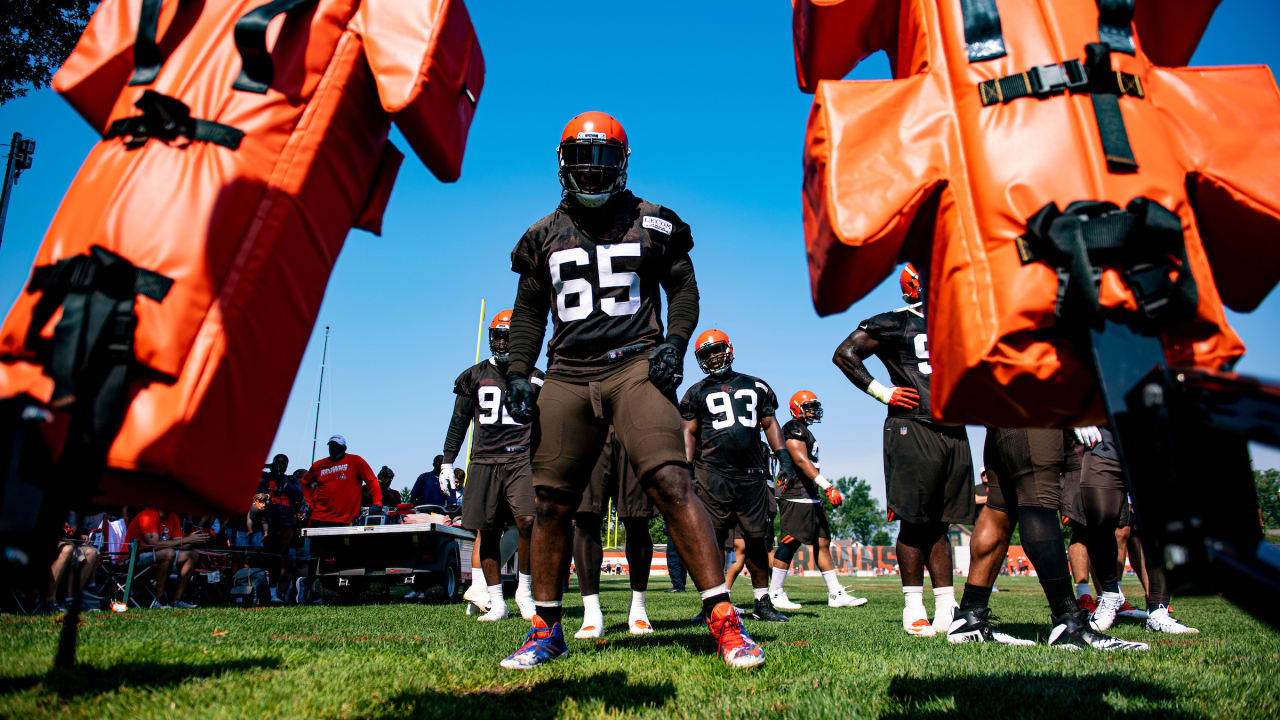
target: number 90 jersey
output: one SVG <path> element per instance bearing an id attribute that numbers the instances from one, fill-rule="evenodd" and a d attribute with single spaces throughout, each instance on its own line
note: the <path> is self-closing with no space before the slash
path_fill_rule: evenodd
<path id="1" fill-rule="evenodd" d="M 623 191 L 599 209 L 587 209 L 567 197 L 556 210 L 527 229 L 510 256 L 513 271 L 541 282 L 550 292 L 553 333 L 548 346 L 548 375 L 570 379 L 598 379 L 609 373 L 619 360 L 645 352 L 663 341 L 661 284 L 675 261 L 688 254 L 693 244 L 689 227 L 672 211 Z"/>
<path id="2" fill-rule="evenodd" d="M 920 405 L 915 410 L 889 405 L 888 416 L 930 420 L 930 382 L 932 370 L 930 365 L 925 318 L 911 308 L 902 308 L 893 311 L 880 314 L 863 321 L 858 328 L 880 343 L 874 353 L 887 368 L 892 385 L 913 388 L 920 394 Z"/>
<path id="3" fill-rule="evenodd" d="M 511 451 L 507 448 L 530 445 L 532 424 L 520 424 L 510 416 L 507 410 L 504 396 L 506 391 L 505 377 L 492 358 L 466 369 L 455 381 L 454 393 L 471 400 L 474 408 L 473 417 L 474 426 L 471 449 L 472 460 L 493 459 L 509 459 Z M 529 376 L 536 393 L 543 385 L 543 373 L 535 368 Z"/>
<path id="4" fill-rule="evenodd" d="M 774 416 L 778 403 L 774 391 L 761 379 L 731 371 L 726 377 L 708 376 L 688 389 L 680 403 L 680 414 L 686 420 L 697 419 L 699 426 L 699 442 L 695 459 L 710 470 L 725 474 L 739 474 L 749 472 L 767 473 L 768 457 L 760 440 L 761 418 Z"/>

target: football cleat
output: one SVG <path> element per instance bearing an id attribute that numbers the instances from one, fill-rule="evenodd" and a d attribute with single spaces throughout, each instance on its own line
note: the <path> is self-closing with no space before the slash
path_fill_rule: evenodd
<path id="1" fill-rule="evenodd" d="M 172 604 L 172 608 L 179 609 L 194 609 L 198 608 L 198 605 L 181 600 L 175 600 Z"/>
<path id="2" fill-rule="evenodd" d="M 1092 595 L 1086 593 L 1077 598 L 1077 607 L 1091 613 L 1092 613 L 1097 606 L 1097 602 Z"/>
<path id="3" fill-rule="evenodd" d="M 508 617 L 508 610 L 505 601 L 501 603 L 496 603 L 484 614 L 477 618 L 478 622 L 492 622 L 502 620 Z"/>
<path id="4" fill-rule="evenodd" d="M 790 600 L 784 590 L 779 590 L 775 592 L 771 592 L 771 602 L 774 608 L 785 610 L 794 610 L 801 609 L 801 605 Z"/>
<path id="5" fill-rule="evenodd" d="M 634 608 L 629 612 L 628 625 L 630 635 L 640 635 L 649 634 L 654 631 L 652 625 L 647 616 L 647 612 L 642 608 L 638 609 Z"/>
<path id="6" fill-rule="evenodd" d="M 471 614 L 471 608 L 473 607 L 483 613 L 489 610 L 491 601 L 486 587 L 477 582 L 472 582 L 471 584 L 463 595 L 464 601 L 468 603 L 468 614 Z"/>
<path id="7" fill-rule="evenodd" d="M 957 609 L 954 618 L 948 630 L 947 638 L 950 643 L 959 644 L 974 642 L 991 642 L 1001 644 L 1019 646 L 1030 646 L 1035 645 L 1034 641 L 1021 639 L 992 630 L 991 621 L 999 620 L 996 616 L 991 615 L 988 607 L 968 610 Z"/>
<path id="8" fill-rule="evenodd" d="M 902 627 L 909 635 L 925 637 L 933 637 L 936 633 L 935 628 L 930 622 L 926 611 L 923 606 L 915 608 L 904 607 L 902 615 Z"/>
<path id="9" fill-rule="evenodd" d="M 828 606 L 833 608 L 844 607 L 855 607 L 863 605 L 867 602 L 867 598 L 859 598 L 849 594 L 842 588 L 837 592 L 828 594 Z"/>
<path id="10" fill-rule="evenodd" d="M 549 628 L 540 616 L 535 615 L 525 641 L 517 651 L 500 662 L 501 667 L 516 670 L 525 670 L 567 655 L 569 651 L 563 636 L 562 625 L 558 622 Z"/>
<path id="11" fill-rule="evenodd" d="M 767 622 L 788 622 L 789 618 L 775 609 L 769 595 L 766 594 L 755 600 L 753 610 L 750 616 L 754 619 Z"/>
<path id="12" fill-rule="evenodd" d="M 1090 627 L 1099 632 L 1105 632 L 1113 626 L 1118 611 L 1124 601 L 1122 594 L 1104 591 L 1099 598 L 1095 608 L 1090 615 Z"/>
<path id="13" fill-rule="evenodd" d="M 747 668 L 762 665 L 765 659 L 762 649 L 757 645 L 743 628 L 735 607 L 727 602 L 721 602 L 715 606 L 706 621 L 713 637 L 717 642 L 718 654 L 731 668 Z"/>
<path id="14" fill-rule="evenodd" d="M 1134 608 L 1126 599 L 1117 612 L 1117 617 L 1133 620 L 1140 620 L 1144 621 L 1149 618 L 1146 611 Z"/>
<path id="15" fill-rule="evenodd" d="M 604 625 L 602 616 L 598 614 L 589 614 L 583 617 L 583 623 L 580 629 L 574 635 L 575 639 L 598 639 L 602 637 Z"/>
<path id="16" fill-rule="evenodd" d="M 953 601 L 935 602 L 935 611 L 932 626 L 935 634 L 946 635 L 953 621 L 959 606 Z"/>
<path id="17" fill-rule="evenodd" d="M 531 591 L 522 593 L 518 590 L 514 598 L 523 620 L 531 621 L 536 612 L 536 607 L 533 600 Z"/>
<path id="18" fill-rule="evenodd" d="M 1146 643 L 1124 641 L 1094 630 L 1090 627 L 1088 615 L 1082 611 L 1058 617 L 1053 618 L 1053 627 L 1047 644 L 1052 647 L 1071 650 L 1086 649 L 1090 648 L 1107 651 L 1144 651 L 1150 648 Z"/>
<path id="19" fill-rule="evenodd" d="M 1172 617 L 1167 606 L 1161 605 L 1154 610 L 1150 612 L 1146 620 L 1146 629 L 1150 632 L 1159 632 L 1173 634 L 1199 634 L 1199 630 L 1185 625 Z"/>

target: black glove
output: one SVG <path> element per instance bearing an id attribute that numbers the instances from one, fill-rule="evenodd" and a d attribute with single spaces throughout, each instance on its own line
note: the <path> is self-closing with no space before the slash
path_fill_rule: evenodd
<path id="1" fill-rule="evenodd" d="M 511 372 L 506 375 L 506 407 L 511 417 L 520 423 L 529 423 L 536 417 L 537 411 L 534 389 L 527 376 L 516 372 Z"/>
<path id="2" fill-rule="evenodd" d="M 672 394 L 678 387 L 683 379 L 683 361 L 687 346 L 687 339 L 676 335 L 668 336 L 666 341 L 656 347 L 649 355 L 649 379 L 657 388 L 665 394 Z"/>
<path id="3" fill-rule="evenodd" d="M 785 446 L 774 453 L 779 465 L 779 475 L 785 478 L 788 483 L 796 477 L 798 472 L 793 460 L 788 450 Z"/>

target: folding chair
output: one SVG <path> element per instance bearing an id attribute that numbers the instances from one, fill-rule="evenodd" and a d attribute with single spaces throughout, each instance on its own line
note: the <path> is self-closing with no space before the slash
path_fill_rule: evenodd
<path id="1" fill-rule="evenodd" d="M 105 551 L 101 553 L 99 567 L 99 585 L 109 590 L 112 599 L 123 597 L 126 604 L 130 603 L 140 609 L 148 607 L 155 599 L 155 595 L 150 588 L 147 580 L 155 574 L 154 564 L 138 567 L 139 541 L 135 539 L 129 543 L 127 551 L 117 552 Z M 144 602 L 140 603 L 134 595 L 135 591 L 143 594 Z"/>

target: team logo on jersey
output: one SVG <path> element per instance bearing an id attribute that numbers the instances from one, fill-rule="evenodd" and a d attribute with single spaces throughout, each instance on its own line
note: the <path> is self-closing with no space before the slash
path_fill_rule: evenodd
<path id="1" fill-rule="evenodd" d="M 908 428 L 904 426 L 900 428 L 900 435 L 905 436 L 908 434 Z"/>
<path id="2" fill-rule="evenodd" d="M 672 222 L 653 216 L 643 216 L 642 221 L 643 228 L 648 229 L 653 229 L 668 235 L 672 234 L 673 226 Z"/>

